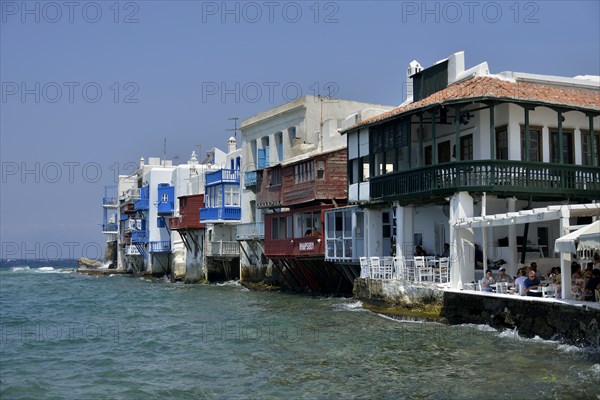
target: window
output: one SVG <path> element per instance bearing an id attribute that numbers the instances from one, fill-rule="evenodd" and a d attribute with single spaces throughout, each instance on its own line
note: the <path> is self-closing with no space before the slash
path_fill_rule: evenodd
<path id="1" fill-rule="evenodd" d="M 592 150 L 591 146 L 591 142 L 590 138 L 589 131 L 585 130 L 581 130 L 581 142 L 582 150 L 581 148 L 582 156 L 582 165 L 592 165 L 592 154 L 595 152 L 597 163 L 600 157 L 600 133 L 594 131 L 595 146 L 595 150 Z"/>
<path id="2" fill-rule="evenodd" d="M 451 158 L 450 143 L 450 141 L 444 141 L 446 142 L 439 143 L 438 146 L 438 163 L 443 163 L 450 162 Z"/>
<path id="3" fill-rule="evenodd" d="M 295 143 L 295 139 L 297 138 L 296 133 L 296 127 L 291 127 L 289 128 L 288 129 L 288 135 L 289 139 L 290 147 L 293 147 Z"/>
<path id="4" fill-rule="evenodd" d="M 240 201 L 239 186 L 235 185 L 225 185 L 225 205 L 228 206 L 238 206 L 240 205 Z"/>
<path id="5" fill-rule="evenodd" d="M 574 157 L 573 136 L 572 132 L 563 130 L 563 144 L 562 151 L 563 163 L 572 164 L 574 163 Z M 550 130 L 550 158 L 552 163 L 560 163 L 560 151 L 558 129 L 554 128 Z"/>
<path id="6" fill-rule="evenodd" d="M 273 217 L 271 220 L 271 238 L 275 240 L 279 240 L 289 238 L 291 237 L 291 216 L 281 216 L 279 217 Z"/>
<path id="7" fill-rule="evenodd" d="M 361 159 L 362 167 L 362 177 L 360 180 L 361 182 L 365 182 L 369 180 L 370 176 L 370 166 L 369 157 L 364 155 Z"/>
<path id="8" fill-rule="evenodd" d="M 385 173 L 390 173 L 396 171 L 396 162 L 395 157 L 396 159 L 397 150 L 395 149 L 391 149 L 386 151 L 385 158 L 386 165 L 385 166 Z"/>
<path id="9" fill-rule="evenodd" d="M 473 160 L 473 135 L 472 134 L 468 135 L 467 135 L 460 138 L 460 144 L 461 142 L 460 149 L 460 160 Z"/>
<path id="10" fill-rule="evenodd" d="M 321 160 L 317 161 L 317 179 L 322 180 L 324 179 L 325 173 L 325 162 L 324 160 Z"/>
<path id="11" fill-rule="evenodd" d="M 157 220 L 157 226 L 158 228 L 162 228 L 166 227 L 165 220 L 165 218 L 163 217 L 158 217 Z"/>
<path id="12" fill-rule="evenodd" d="M 161 202 L 165 203 L 168 202 L 168 194 L 164 193 L 163 193 L 161 197 Z"/>
<path id="13" fill-rule="evenodd" d="M 283 133 L 278 131 L 275 135 L 276 148 L 277 148 L 278 161 L 281 162 L 283 158 Z"/>
<path id="14" fill-rule="evenodd" d="M 321 232 L 321 216 L 320 211 L 316 211 L 312 212 L 294 213 L 294 237 L 298 238 L 303 237 L 309 235 L 313 233 L 313 231 Z"/>
<path id="15" fill-rule="evenodd" d="M 432 147 L 433 146 L 429 145 L 424 148 L 424 165 L 431 165 L 432 163 Z"/>
<path id="16" fill-rule="evenodd" d="M 268 186 L 274 186 L 281 185 L 282 180 L 281 179 L 281 169 L 277 168 L 276 169 L 272 169 L 268 171 Z"/>
<path id="17" fill-rule="evenodd" d="M 509 160 L 508 145 L 508 136 L 507 125 L 502 127 L 496 128 L 496 135 L 495 139 L 496 143 L 496 160 Z"/>
<path id="18" fill-rule="evenodd" d="M 543 160 L 542 151 L 542 131 L 541 127 L 535 127 L 529 126 L 530 148 L 529 161 L 541 162 Z M 521 160 L 525 162 L 526 158 L 525 127 L 521 125 Z"/>
<path id="19" fill-rule="evenodd" d="M 295 183 L 302 183 L 312 181 L 314 180 L 313 169 L 313 161 L 308 161 L 295 165 L 294 168 Z"/>
<path id="20" fill-rule="evenodd" d="M 326 249 L 328 257 L 339 258 L 352 259 L 352 220 L 353 210 L 343 210 L 345 211 L 327 212 L 327 236 Z"/>

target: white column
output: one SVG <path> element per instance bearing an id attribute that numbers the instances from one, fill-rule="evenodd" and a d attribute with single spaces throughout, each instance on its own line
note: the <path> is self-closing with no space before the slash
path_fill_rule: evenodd
<path id="1" fill-rule="evenodd" d="M 571 258 L 571 254 L 560 252 L 561 270 L 561 294 L 563 299 L 571 299 L 572 289 L 571 264 L 570 262 Z M 559 237 L 562 237 L 570 232 L 569 227 L 570 226 L 569 219 L 570 212 L 563 208 L 561 211 L 561 217 L 559 221 Z"/>
<path id="2" fill-rule="evenodd" d="M 410 256 L 411 258 L 414 253 L 414 237 L 413 224 L 414 206 L 407 206 L 403 208 L 404 221 L 403 232 L 404 239 L 401 245 L 403 249 L 403 253 L 406 257 Z"/>
<path id="3" fill-rule="evenodd" d="M 474 281 L 474 234 L 471 228 L 456 229 L 453 223 L 466 217 L 472 217 L 474 212 L 473 199 L 468 192 L 460 192 L 454 194 L 450 201 L 450 239 L 451 253 L 450 262 L 451 276 L 450 281 L 452 289 L 462 289 L 464 283 Z"/>
<path id="4" fill-rule="evenodd" d="M 396 232 L 395 233 L 396 238 L 395 247 L 395 253 L 397 257 L 403 257 L 404 255 L 403 248 L 402 244 L 403 244 L 405 240 L 404 235 L 404 208 L 399 205 L 399 202 L 395 201 L 394 200 L 393 205 L 395 208 Z"/>
<path id="5" fill-rule="evenodd" d="M 508 261 L 509 265 L 509 272 L 516 272 L 517 258 L 517 248 L 516 235 L 517 237 L 516 228 L 516 224 L 511 224 L 508 226 L 508 230 L 509 248 L 510 256 Z M 512 197 L 507 199 L 507 204 L 508 212 L 516 212 L 516 198 Z"/>

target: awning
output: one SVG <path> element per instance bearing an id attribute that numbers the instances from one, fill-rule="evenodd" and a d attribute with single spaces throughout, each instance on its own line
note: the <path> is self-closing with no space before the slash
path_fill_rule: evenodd
<path id="1" fill-rule="evenodd" d="M 576 253 L 577 249 L 582 250 L 587 249 L 589 250 L 600 249 L 600 220 L 559 238 L 555 242 L 555 252 Z"/>

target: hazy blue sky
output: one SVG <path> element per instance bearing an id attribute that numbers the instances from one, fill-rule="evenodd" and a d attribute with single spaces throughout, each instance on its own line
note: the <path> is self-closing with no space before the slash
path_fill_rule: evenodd
<path id="1" fill-rule="evenodd" d="M 2 88 L 0 119 L 2 175 L 0 201 L 0 257 L 93 256 L 104 240 L 101 231 L 103 185 L 115 183 L 115 174 L 131 172 L 130 164 L 144 157 L 163 155 L 163 137 L 168 141 L 167 156 L 184 162 L 199 143 L 204 151 L 216 145 L 224 148 L 232 126 L 229 117 L 245 118 L 304 94 L 326 93 L 329 86 L 336 97 L 394 105 L 402 102 L 406 66 L 414 58 L 426 67 L 456 51 L 465 50 L 467 68 L 487 60 L 493 73 L 507 70 L 567 76 L 583 74 L 600 75 L 600 10 L 598 1 L 449 2 L 369 1 L 302 2 L 101 1 L 91 2 L 1 1 L 0 77 Z"/>

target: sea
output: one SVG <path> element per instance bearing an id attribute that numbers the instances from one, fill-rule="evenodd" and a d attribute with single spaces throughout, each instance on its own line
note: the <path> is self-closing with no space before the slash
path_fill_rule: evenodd
<path id="1" fill-rule="evenodd" d="M 237 282 L 189 285 L 165 280 L 123 275 L 89 276 L 74 272 L 74 263 L 49 262 L 3 263 L 0 269 L 0 399 L 403 399 L 600 399 L 600 351 L 596 348 L 583 348 L 535 338 L 525 339 L 515 331 L 500 331 L 481 325 L 447 325 L 436 323 L 395 320 L 366 310 L 360 302 L 353 298 L 320 297 L 279 292 L 256 292 L 247 290 Z"/>

